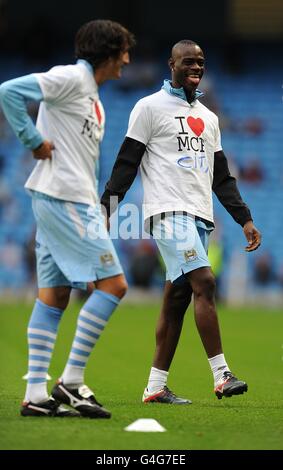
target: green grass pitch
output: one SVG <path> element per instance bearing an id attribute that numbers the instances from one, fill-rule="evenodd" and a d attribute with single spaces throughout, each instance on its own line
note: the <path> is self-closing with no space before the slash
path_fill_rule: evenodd
<path id="1" fill-rule="evenodd" d="M 194 400 L 191 406 L 145 405 L 141 403 L 141 396 L 148 377 L 154 348 L 154 329 L 160 305 L 122 303 L 96 346 L 87 368 L 86 383 L 93 388 L 98 398 L 113 414 L 111 420 L 24 418 L 19 416 L 20 403 L 24 393 L 25 383 L 21 378 L 26 371 L 26 359 L 27 351 L 25 331 L 32 306 L 21 303 L 9 305 L 0 304 L 0 333 L 1 381 L 0 419 L 0 449 L 44 449 L 151 450 L 165 449 L 169 450 L 226 449 L 283 449 L 283 312 L 260 309 L 237 309 L 219 308 L 219 315 L 226 358 L 235 374 L 248 382 L 249 390 L 247 394 L 219 400 L 214 396 L 212 379 L 207 360 L 198 337 L 191 310 L 187 314 L 181 339 L 170 373 L 168 384 L 177 394 Z M 77 313 L 81 305 L 73 302 L 66 312 L 62 321 L 50 373 L 55 380 L 61 373 L 68 355 L 75 327 Z M 154 418 L 167 429 L 166 433 L 144 433 L 124 432 L 124 428 L 138 418 Z"/>

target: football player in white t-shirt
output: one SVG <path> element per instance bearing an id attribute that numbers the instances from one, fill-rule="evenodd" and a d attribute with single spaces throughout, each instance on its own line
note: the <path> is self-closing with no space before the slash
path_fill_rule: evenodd
<path id="1" fill-rule="evenodd" d="M 134 37 L 129 31 L 118 23 L 108 20 L 97 20 L 84 24 L 78 31 L 75 41 L 76 64 L 54 67 L 46 73 L 33 74 L 5 82 L 0 88 L 0 100 L 3 110 L 15 133 L 38 161 L 25 186 L 32 197 L 32 205 L 37 225 L 36 242 L 37 272 L 39 292 L 28 327 L 29 358 L 27 390 L 21 411 L 22 416 L 86 416 L 92 418 L 110 418 L 111 414 L 97 402 L 92 391 L 84 383 L 84 371 L 91 352 L 111 315 L 126 292 L 127 284 L 113 245 L 105 226 L 105 219 L 100 209 L 97 180 L 95 175 L 98 171 L 99 146 L 104 134 L 105 117 L 103 107 L 98 94 L 98 87 L 108 79 L 120 79 L 122 67 L 129 63 L 129 50 L 134 44 Z M 64 372 L 53 389 L 51 397 L 47 394 L 46 378 L 60 320 L 69 300 L 72 287 L 85 288 L 94 281 L 96 287 L 79 313 L 76 333 Z M 40 102 L 36 128 L 28 115 L 26 105 L 27 100 L 35 100 Z M 71 405 L 74 409 L 65 409 L 60 403 Z"/>
<path id="2" fill-rule="evenodd" d="M 234 376 L 228 366 L 223 353 L 215 303 L 215 281 L 207 255 L 209 233 L 213 228 L 212 190 L 237 223 L 241 224 L 248 243 L 247 251 L 253 251 L 260 245 L 261 237 L 253 223 L 250 211 L 240 196 L 235 179 L 230 174 L 226 157 L 223 153 L 217 116 L 197 100 L 202 94 L 197 88 L 204 72 L 204 56 L 200 47 L 193 41 L 183 39 L 173 47 L 169 64 L 172 74 L 172 81 L 166 80 L 161 90 L 140 100 L 131 113 L 128 130 L 101 201 L 110 216 L 110 200 L 113 195 L 121 201 L 134 179 L 140 164 L 144 193 L 144 206 L 145 222 L 156 241 L 167 268 L 167 281 L 165 286 L 164 301 L 156 333 L 156 350 L 148 384 L 143 395 L 143 403 L 153 402 L 179 404 L 190 404 L 190 400 L 178 397 L 166 387 L 169 367 L 173 358 L 182 328 L 184 315 L 194 293 L 195 321 L 207 355 L 214 379 L 214 391 L 218 398 L 240 394 L 247 392 L 247 384 Z"/>

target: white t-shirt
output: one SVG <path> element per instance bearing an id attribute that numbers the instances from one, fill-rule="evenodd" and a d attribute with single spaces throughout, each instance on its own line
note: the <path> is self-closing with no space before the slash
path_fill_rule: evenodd
<path id="1" fill-rule="evenodd" d="M 184 100 L 161 89 L 159 92 L 141 99 L 131 112 L 127 136 L 145 144 L 146 150 L 141 162 L 141 172 L 144 191 L 144 219 L 163 212 L 178 211 L 184 211 L 207 220 L 213 222 L 212 186 L 214 161 L 214 153 L 221 150 L 221 141 L 218 120 L 217 116 L 197 100 L 190 104 Z"/>
<path id="2" fill-rule="evenodd" d="M 38 191 L 62 200 L 78 202 L 93 205 L 99 201 L 95 173 L 96 166 L 99 155 L 99 146 L 104 134 L 105 118 L 103 106 L 99 99 L 97 85 L 88 64 L 80 60 L 76 65 L 58 66 L 53 68 L 46 73 L 34 74 L 40 86 L 44 99 L 40 105 L 36 126 L 43 138 L 54 143 L 55 149 L 52 153 L 52 160 L 39 160 L 25 185 L 26 188 Z"/>

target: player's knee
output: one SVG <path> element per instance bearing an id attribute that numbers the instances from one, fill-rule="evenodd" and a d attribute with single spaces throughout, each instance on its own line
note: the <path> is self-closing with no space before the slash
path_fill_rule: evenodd
<path id="1" fill-rule="evenodd" d="M 127 291 L 128 286 L 125 278 L 124 275 L 120 275 L 115 277 L 109 278 L 102 280 L 96 282 L 96 288 L 110 294 L 115 296 L 121 299 L 123 298 Z"/>
<path id="2" fill-rule="evenodd" d="M 191 299 L 192 291 L 190 287 L 187 283 L 182 284 L 184 285 L 178 286 L 174 286 L 170 291 L 167 296 L 167 301 L 172 307 L 173 308 L 180 312 L 187 309 L 190 303 Z"/>
<path id="3" fill-rule="evenodd" d="M 121 280 L 118 286 L 118 293 L 117 298 L 118 296 L 120 300 L 121 299 L 126 295 L 128 288 L 128 284 L 125 278 L 122 282 Z"/>
<path id="4" fill-rule="evenodd" d="M 178 288 L 173 290 L 172 295 L 172 299 L 176 300 L 174 301 L 179 301 L 183 299 L 185 299 L 190 300 L 192 292 L 189 285 L 186 283 L 182 284 L 184 285 L 178 286 Z"/>
<path id="5" fill-rule="evenodd" d="M 120 280 L 116 284 L 114 290 L 115 290 L 115 294 L 114 295 L 120 299 L 122 299 L 125 295 L 128 289 L 128 285 L 126 280 L 125 278 Z"/>
<path id="6" fill-rule="evenodd" d="M 65 310 L 68 304 L 70 295 L 70 288 L 66 286 L 62 286 L 58 287 L 50 288 L 45 288 L 39 289 L 39 294 L 38 296 L 41 301 L 47 305 L 64 310 Z"/>

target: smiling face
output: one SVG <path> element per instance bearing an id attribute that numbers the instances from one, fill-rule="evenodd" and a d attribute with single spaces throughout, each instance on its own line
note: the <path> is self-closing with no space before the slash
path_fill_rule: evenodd
<path id="1" fill-rule="evenodd" d="M 175 45 L 172 50 L 172 55 L 168 62 L 172 72 L 172 85 L 174 88 L 178 88 L 182 87 L 190 94 L 194 93 L 204 73 L 204 56 L 202 50 L 197 44 L 185 43 L 180 42 Z"/>

